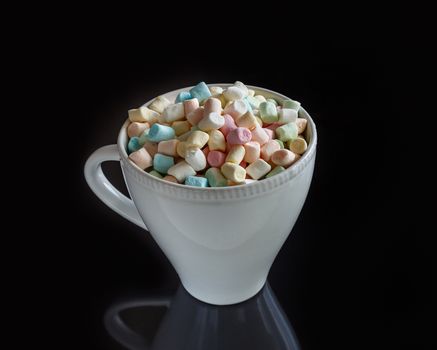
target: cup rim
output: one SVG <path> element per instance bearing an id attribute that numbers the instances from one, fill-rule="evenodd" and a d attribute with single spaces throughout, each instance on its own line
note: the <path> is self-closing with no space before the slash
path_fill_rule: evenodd
<path id="1" fill-rule="evenodd" d="M 308 144 L 308 147 L 304 154 L 292 165 L 284 171 L 276 175 L 269 178 L 247 184 L 236 185 L 223 187 L 195 187 L 166 181 L 151 175 L 137 166 L 129 160 L 126 148 L 128 140 L 127 133 L 127 128 L 130 123 L 128 117 L 120 129 L 117 141 L 117 145 L 122 165 L 134 175 L 141 182 L 145 184 L 150 184 L 154 187 L 172 192 L 177 191 L 181 191 L 211 193 L 224 194 L 227 192 L 246 190 L 252 193 L 264 192 L 260 187 L 267 189 L 272 189 L 279 186 L 300 174 L 306 167 L 315 155 L 317 140 L 317 135 L 316 126 L 313 120 L 305 109 L 301 106 L 299 112 L 299 116 L 308 120 L 307 126 L 310 130 L 311 134 L 311 139 Z M 249 89 L 253 89 L 257 92 L 263 92 L 274 97 L 284 99 L 290 99 L 289 97 L 269 89 L 251 85 L 246 85 Z M 191 86 L 159 94 L 164 95 L 170 93 L 177 93 L 191 89 L 194 86 Z M 214 83 L 205 85 L 210 86 L 218 86 L 224 88 L 233 85 L 232 83 Z M 146 102 L 143 106 L 148 106 L 157 96 Z"/>

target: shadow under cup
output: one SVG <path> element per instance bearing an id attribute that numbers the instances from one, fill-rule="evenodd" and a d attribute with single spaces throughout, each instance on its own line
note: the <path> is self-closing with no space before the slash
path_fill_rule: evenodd
<path id="1" fill-rule="evenodd" d="M 128 138 L 126 129 L 130 121 L 125 122 L 119 134 L 117 146 L 108 146 L 100 155 L 91 155 L 96 159 L 87 162 L 85 172 L 88 182 L 95 193 L 108 205 L 123 216 L 149 231 L 175 268 L 185 289 L 196 298 L 205 302 L 218 305 L 234 304 L 248 299 L 256 294 L 265 284 L 269 270 L 280 248 L 290 233 L 303 205 L 309 189 L 314 167 L 317 138 L 315 125 L 308 113 L 302 107 L 299 111 L 299 117 L 308 120 L 305 137 L 308 142 L 308 149 L 297 162 L 283 172 L 270 178 L 249 184 L 220 188 L 196 188 L 164 181 L 148 174 L 129 161 L 126 149 Z M 119 160 L 127 187 L 134 204 L 112 187 L 102 173 L 95 175 L 92 171 L 101 172 L 100 163 L 106 160 Z M 269 90 L 252 86 L 247 86 L 259 94 L 280 100 L 288 97 Z M 190 89 L 185 88 L 164 94 L 171 101 L 175 99 L 178 93 Z M 212 86 L 226 87 L 232 84 L 208 84 Z M 105 195 L 102 191 L 113 191 L 110 195 Z M 100 184 L 106 181 L 105 186 Z"/>

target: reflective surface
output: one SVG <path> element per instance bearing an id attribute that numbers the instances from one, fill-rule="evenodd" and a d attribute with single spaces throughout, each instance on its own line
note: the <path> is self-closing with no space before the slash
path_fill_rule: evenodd
<path id="1" fill-rule="evenodd" d="M 105 326 L 109 334 L 121 344 L 130 349 L 175 350 L 204 350 L 264 349 L 275 350 L 284 349 L 295 350 L 300 349 L 297 339 L 291 326 L 273 293 L 270 287 L 267 283 L 258 294 L 245 302 L 233 305 L 219 306 L 204 303 L 194 298 L 181 286 L 172 299 L 144 299 L 128 300 L 114 304 L 107 311 L 105 315 Z"/>

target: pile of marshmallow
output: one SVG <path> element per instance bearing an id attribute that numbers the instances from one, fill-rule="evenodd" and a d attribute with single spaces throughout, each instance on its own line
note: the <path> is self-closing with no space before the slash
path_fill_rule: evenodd
<path id="1" fill-rule="evenodd" d="M 300 103 L 290 99 L 280 101 L 257 94 L 239 81 L 225 89 L 218 87 L 208 87 L 203 81 L 190 90 L 179 93 L 174 103 L 163 96 L 159 96 L 147 106 L 128 111 L 130 123 L 127 130 L 129 138 L 127 149 L 131 161 L 151 175 L 170 182 L 199 187 L 220 187 L 246 184 L 279 174 L 296 162 L 307 149 L 307 143 L 303 135 L 308 120 L 298 117 Z"/>

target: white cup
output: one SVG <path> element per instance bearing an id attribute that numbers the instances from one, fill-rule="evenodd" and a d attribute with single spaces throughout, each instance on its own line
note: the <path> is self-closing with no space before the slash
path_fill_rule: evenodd
<path id="1" fill-rule="evenodd" d="M 116 145 L 109 145 L 96 150 L 85 163 L 85 177 L 92 190 L 107 205 L 122 216 L 141 227 L 148 230 L 175 268 L 185 289 L 196 298 L 205 302 L 218 305 L 234 304 L 248 299 L 256 294 L 265 284 L 269 270 L 279 250 L 291 231 L 305 201 L 311 182 L 315 160 L 317 137 L 315 123 L 302 107 L 299 112 L 299 117 L 308 119 L 305 138 L 309 141 L 307 150 L 299 160 L 285 171 L 275 176 L 249 184 L 222 188 L 195 188 L 165 181 L 152 176 L 137 167 L 129 159 L 126 151 L 128 138 L 126 129 L 130 121 L 125 122 L 120 131 Z M 101 170 L 101 163 L 107 161 L 119 161 L 132 201 L 113 187 Z M 248 86 L 259 94 L 280 100 L 288 97 L 267 89 Z M 164 94 L 170 101 L 174 100 L 179 92 L 191 89 L 185 88 Z M 232 84 L 210 84 L 214 86 L 226 87 Z"/>

